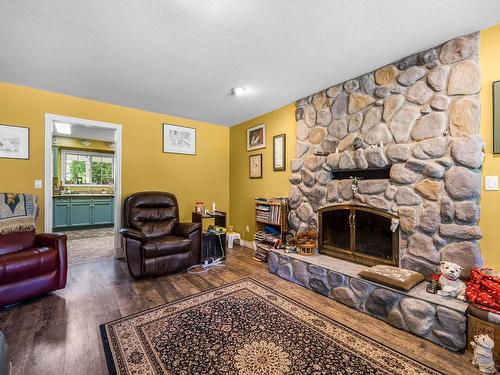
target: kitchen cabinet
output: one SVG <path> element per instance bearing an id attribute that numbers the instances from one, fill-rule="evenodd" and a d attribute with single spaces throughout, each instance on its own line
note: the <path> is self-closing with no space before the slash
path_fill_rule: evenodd
<path id="1" fill-rule="evenodd" d="M 70 209 L 70 226 L 74 227 L 79 226 L 87 226 L 93 224 L 91 219 L 92 213 L 92 200 L 83 198 L 71 198 Z"/>
<path id="2" fill-rule="evenodd" d="M 66 227 L 70 226 L 69 216 L 70 212 L 70 198 L 54 198 L 53 207 L 53 228 L 57 228 Z"/>
<path id="3" fill-rule="evenodd" d="M 93 203 L 91 217 L 92 224 L 95 225 L 112 224 L 114 220 L 113 200 L 104 198 L 94 198 Z"/>
<path id="4" fill-rule="evenodd" d="M 89 228 L 114 224 L 114 198 L 109 196 L 104 197 L 82 196 L 75 196 L 67 197 L 59 196 L 53 198 L 53 230 L 66 229 Z"/>

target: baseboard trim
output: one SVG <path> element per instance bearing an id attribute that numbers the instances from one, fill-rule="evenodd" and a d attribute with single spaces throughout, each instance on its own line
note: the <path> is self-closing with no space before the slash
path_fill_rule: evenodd
<path id="1" fill-rule="evenodd" d="M 252 241 L 242 240 L 243 247 L 244 246 L 248 248 L 253 249 L 254 249 L 254 242 Z"/>

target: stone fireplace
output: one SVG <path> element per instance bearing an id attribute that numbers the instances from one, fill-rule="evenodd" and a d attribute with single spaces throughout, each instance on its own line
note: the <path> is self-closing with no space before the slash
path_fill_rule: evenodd
<path id="1" fill-rule="evenodd" d="M 440 260 L 452 261 L 464 267 L 463 277 L 468 277 L 472 267 L 483 265 L 478 244 L 482 234 L 478 225 L 483 143 L 479 135 L 479 101 L 480 79 L 478 60 L 478 34 L 471 34 L 405 58 L 397 62 L 297 101 L 296 106 L 296 159 L 291 162 L 289 224 L 294 233 L 314 228 L 320 231 L 319 254 L 307 257 L 275 250 L 269 254 L 269 271 L 274 274 L 385 321 L 393 326 L 413 333 L 452 350 L 460 350 L 466 347 L 466 315 L 467 303 L 425 292 L 425 281 L 406 292 L 360 278 L 359 272 L 370 264 L 391 264 L 420 272 L 428 278 L 438 272 Z"/>
<path id="2" fill-rule="evenodd" d="M 464 267 L 463 277 L 467 277 L 472 267 L 483 265 L 478 242 L 482 235 L 478 225 L 483 143 L 478 133 L 480 113 L 479 103 L 480 77 L 478 61 L 478 34 L 471 34 L 450 41 L 302 99 L 296 101 L 296 159 L 291 162 L 289 223 L 292 230 L 298 232 L 314 228 L 318 229 L 335 214 L 343 217 L 343 230 L 337 232 L 334 239 L 323 235 L 320 252 L 370 264 L 380 262 L 394 264 L 423 273 L 428 278 L 439 270 L 440 259 L 452 261 Z M 349 213 L 341 211 L 346 206 L 364 207 L 356 217 L 360 221 L 363 214 L 374 213 L 399 220 L 398 236 L 398 254 L 385 254 L 371 262 L 374 249 L 361 248 L 351 237 L 357 233 L 349 224 Z M 353 177 L 359 178 L 356 190 L 352 189 Z M 364 225 L 376 222 L 368 218 Z"/>
<path id="3" fill-rule="evenodd" d="M 390 230 L 396 215 L 379 209 L 355 204 L 347 204 L 324 207 L 318 210 L 319 224 L 319 238 L 318 249 L 320 253 L 366 265 L 386 264 L 398 266 L 399 248 L 399 230 Z"/>

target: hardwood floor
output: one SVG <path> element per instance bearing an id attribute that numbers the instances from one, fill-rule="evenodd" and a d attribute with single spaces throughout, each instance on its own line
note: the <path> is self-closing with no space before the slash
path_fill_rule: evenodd
<path id="1" fill-rule="evenodd" d="M 196 275 L 186 273 L 134 281 L 129 275 L 125 262 L 110 258 L 92 262 L 70 265 L 67 287 L 63 290 L 11 308 L 0 312 L 0 328 L 5 332 L 10 349 L 13 363 L 13 374 L 106 374 L 107 370 L 99 330 L 100 324 L 202 291 L 248 276 L 252 277 L 270 287 L 294 299 L 303 303 L 349 327 L 404 354 L 447 374 L 480 374 L 470 363 L 471 353 L 456 354 L 410 334 L 396 329 L 383 322 L 345 306 L 304 288 L 286 281 L 267 272 L 267 264 L 252 261 L 250 249 L 235 251 L 229 259 L 226 267 L 213 269 L 207 273 Z"/>

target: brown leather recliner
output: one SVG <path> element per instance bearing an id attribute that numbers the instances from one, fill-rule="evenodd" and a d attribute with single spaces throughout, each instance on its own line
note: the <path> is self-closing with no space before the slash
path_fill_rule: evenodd
<path id="1" fill-rule="evenodd" d="M 133 277 L 154 276 L 180 271 L 200 262 L 201 235 L 201 223 L 180 223 L 178 204 L 175 195 L 165 192 L 139 192 L 127 197 L 124 202 L 124 212 L 123 223 L 124 227 L 119 231 L 124 239 L 125 254 L 130 273 Z"/>
<path id="2" fill-rule="evenodd" d="M 20 302 L 26 299 L 63 288 L 66 286 L 67 266 L 66 235 L 58 234 L 42 234 L 36 235 L 35 231 L 17 232 L 0 235 L 0 307 Z"/>

